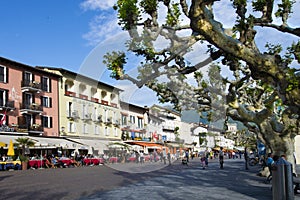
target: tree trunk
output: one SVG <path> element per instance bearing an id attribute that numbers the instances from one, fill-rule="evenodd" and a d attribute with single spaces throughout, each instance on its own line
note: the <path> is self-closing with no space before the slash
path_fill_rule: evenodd
<path id="1" fill-rule="evenodd" d="M 270 143 L 270 148 L 272 149 L 273 155 L 277 155 L 280 156 L 285 155 L 288 162 L 290 162 L 293 166 L 293 171 L 294 173 L 296 169 L 296 165 L 294 157 L 295 148 L 294 147 L 294 138 L 291 138 L 290 135 L 285 135 L 287 136 L 278 137 L 280 138 L 276 137 L 276 141 L 275 139 L 274 142 Z"/>
<path id="2" fill-rule="evenodd" d="M 27 170 L 28 168 L 28 161 L 22 161 L 22 170 Z"/>

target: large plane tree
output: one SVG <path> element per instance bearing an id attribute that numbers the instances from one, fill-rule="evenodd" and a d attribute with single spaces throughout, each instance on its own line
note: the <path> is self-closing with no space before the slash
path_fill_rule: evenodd
<path id="1" fill-rule="evenodd" d="M 118 0 L 114 8 L 118 14 L 119 24 L 123 30 L 128 32 L 130 38 L 126 43 L 128 52 L 115 51 L 107 53 L 104 57 L 104 62 L 111 71 L 111 77 L 121 80 L 129 80 L 139 87 L 146 86 L 156 92 L 160 102 L 171 102 L 177 110 L 188 109 L 195 109 L 210 120 L 214 120 L 223 115 L 224 118 L 229 116 L 244 123 L 250 130 L 255 132 L 262 141 L 274 152 L 282 152 L 288 155 L 288 159 L 293 162 L 294 137 L 299 134 L 300 94 L 299 62 L 300 58 L 300 27 L 293 27 L 289 25 L 289 19 L 292 13 L 295 1 L 284 0 L 280 1 L 268 0 L 231 0 L 231 12 L 235 13 L 236 17 L 232 27 L 223 27 L 222 18 L 227 18 L 226 12 L 219 18 L 215 17 L 220 10 L 216 9 L 216 5 L 228 1 L 206 0 L 139 0 Z M 269 35 L 262 32 L 271 30 L 276 33 L 282 33 L 291 38 L 290 43 L 273 43 L 267 42 Z M 208 65 L 220 67 L 215 72 L 226 67 L 231 73 L 223 74 L 217 73 L 209 74 L 219 78 L 211 82 L 207 76 L 201 69 Z M 128 66 L 138 68 L 139 75 L 135 77 L 126 74 L 125 70 Z M 132 53 L 142 61 L 136 66 L 131 66 L 135 62 L 131 62 Z M 267 37 L 265 41 L 260 38 L 258 46 L 258 35 Z M 201 43 L 201 50 L 206 49 L 204 53 L 198 50 Z"/>

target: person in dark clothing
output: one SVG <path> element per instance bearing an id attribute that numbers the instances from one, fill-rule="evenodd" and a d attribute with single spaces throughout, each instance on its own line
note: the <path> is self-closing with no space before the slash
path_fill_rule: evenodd
<path id="1" fill-rule="evenodd" d="M 223 167 L 224 161 L 224 156 L 223 147 L 220 147 L 219 156 L 220 169 L 221 169 L 225 168 Z"/>
<path id="2" fill-rule="evenodd" d="M 249 170 L 248 166 L 248 162 L 249 158 L 247 147 L 245 147 L 244 152 L 245 165 L 245 169 L 248 170 Z"/>

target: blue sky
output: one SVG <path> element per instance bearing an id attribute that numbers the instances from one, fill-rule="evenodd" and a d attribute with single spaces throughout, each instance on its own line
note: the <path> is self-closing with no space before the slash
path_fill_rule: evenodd
<path id="1" fill-rule="evenodd" d="M 65 1 L 55 0 L 48 1 L 32 0 L 28 1 L 18 0 L 6 0 L 0 2 L 0 22 L 2 27 L 4 27 L 0 33 L 0 42 L 1 46 L 0 51 L 1 56 L 6 57 L 24 63 L 31 65 L 41 65 L 63 67 L 73 70 L 79 69 L 81 63 L 88 53 L 92 50 L 93 46 L 89 45 L 87 40 L 82 37 L 89 31 L 89 23 L 94 14 L 91 12 L 85 12 L 80 6 L 81 1 L 77 0 L 69 0 Z"/>
<path id="2" fill-rule="evenodd" d="M 38 65 L 64 68 L 78 73 L 83 74 L 125 90 L 127 93 L 122 96 L 122 100 L 141 106 L 157 103 L 155 94 L 147 88 L 138 89 L 129 82 L 118 82 L 110 78 L 108 72 L 102 62 L 102 57 L 104 53 L 112 50 L 124 49 L 124 43 L 127 37 L 125 33 L 121 31 L 117 24 L 116 12 L 111 8 L 117 0 L 26 0 L 2 0 L 0 3 L 0 22 L 2 29 L 0 32 L 0 56 L 26 64 L 34 66 Z M 215 2 L 219 12 L 214 16 L 222 21 L 225 26 L 231 27 L 235 17 L 229 0 L 222 0 L 222 2 Z M 285 40 L 289 38 L 284 35 L 279 38 L 271 33 L 268 33 L 268 39 L 272 42 L 280 40 Z M 290 24 L 299 26 L 300 14 L 294 12 L 294 21 Z M 191 55 L 192 58 L 202 59 L 204 54 L 198 53 L 202 50 L 200 46 L 195 55 Z M 300 2 L 295 3 L 295 11 L 300 9 Z M 258 41 L 266 41 L 263 35 L 259 35 Z M 136 69 L 130 69 L 129 73 L 136 74 Z"/>
<path id="3" fill-rule="evenodd" d="M 63 1 L 59 0 L 31 0 L 27 1 L 21 0 L 4 0 L 0 2 L 0 23 L 3 28 L 0 34 L 0 56 L 19 62 L 33 66 L 42 66 L 61 67 L 77 73 L 83 74 L 127 91 L 127 92 L 121 100 L 142 106 L 157 103 L 155 94 L 146 88 L 138 89 L 128 82 L 117 82 L 109 77 L 109 72 L 102 63 L 102 57 L 105 52 L 118 48 L 125 40 L 126 36 L 120 34 L 121 30 L 117 24 L 116 12 L 112 8 L 116 0 L 67 0 Z"/>

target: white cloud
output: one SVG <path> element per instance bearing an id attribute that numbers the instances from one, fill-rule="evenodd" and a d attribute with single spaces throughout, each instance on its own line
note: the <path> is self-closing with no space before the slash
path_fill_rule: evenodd
<path id="1" fill-rule="evenodd" d="M 81 8 L 86 11 L 89 10 L 104 10 L 111 9 L 116 2 L 116 0 L 86 0 L 80 4 Z"/>
<path id="2" fill-rule="evenodd" d="M 87 40 L 89 45 L 95 46 L 102 42 L 104 40 L 111 36 L 121 32 L 121 28 L 118 25 L 116 16 L 113 14 L 110 15 L 106 14 L 107 15 L 99 15 L 94 18 L 90 23 L 89 26 L 90 28 L 89 32 L 83 35 L 83 38 Z"/>

